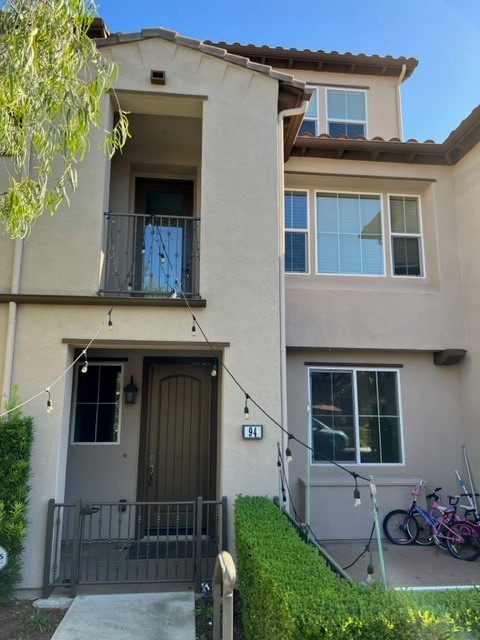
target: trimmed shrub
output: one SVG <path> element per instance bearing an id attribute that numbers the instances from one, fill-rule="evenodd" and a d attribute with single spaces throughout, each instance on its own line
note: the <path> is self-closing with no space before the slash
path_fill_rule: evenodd
<path id="1" fill-rule="evenodd" d="M 0 572 L 0 605 L 6 604 L 13 598 L 14 588 L 21 578 L 21 557 L 27 529 L 27 519 L 26 515 L 28 500 L 30 469 L 30 457 L 33 438 L 33 423 L 32 418 L 23 416 L 19 411 L 14 411 L 0 419 L 0 545 L 8 551 L 8 564 Z"/>
<path id="2" fill-rule="evenodd" d="M 325 560 L 313 546 L 304 542 L 279 508 L 265 498 L 239 496 L 235 506 L 235 525 L 238 569 L 243 626 L 247 640 L 317 640 L 324 639 L 349 640 L 353 639 L 370 640 L 430 640 L 434 638 L 463 637 L 476 637 L 480 612 L 480 600 L 477 593 L 462 591 L 457 597 L 450 593 L 422 594 L 385 590 L 380 585 L 368 586 L 342 580 L 330 569 Z M 467 617 L 458 610 L 471 610 Z"/>

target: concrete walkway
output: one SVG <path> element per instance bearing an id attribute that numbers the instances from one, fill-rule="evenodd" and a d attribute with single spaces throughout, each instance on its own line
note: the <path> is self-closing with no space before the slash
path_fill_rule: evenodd
<path id="1" fill-rule="evenodd" d="M 448 551 L 444 551 L 433 545 L 425 547 L 414 545 L 398 546 L 385 540 L 382 546 L 387 584 L 388 588 L 430 588 L 434 589 L 449 588 L 469 588 L 480 583 L 480 559 L 470 562 L 454 558 Z M 323 546 L 342 568 L 354 564 L 347 569 L 347 573 L 358 581 L 363 583 L 367 578 L 367 569 L 370 557 L 367 552 L 355 562 L 365 548 L 365 541 L 329 541 L 321 542 Z M 372 540 L 371 548 L 375 579 L 382 584 L 383 580 L 377 543 Z"/>
<path id="2" fill-rule="evenodd" d="M 51 640 L 195 640 L 194 594 L 190 592 L 167 593 L 120 594 L 112 595 L 86 595 L 78 596 L 74 599 L 65 616 L 53 636 Z M 49 603 L 50 607 L 55 605 L 53 598 Z M 37 606 L 43 606 L 39 602 Z"/>

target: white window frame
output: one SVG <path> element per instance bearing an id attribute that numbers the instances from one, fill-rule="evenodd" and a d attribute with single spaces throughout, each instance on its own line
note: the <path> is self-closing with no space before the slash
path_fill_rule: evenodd
<path id="1" fill-rule="evenodd" d="M 368 139 L 368 112 L 367 91 L 364 89 L 359 89 L 348 87 L 327 86 L 325 89 L 324 102 L 326 126 L 326 133 L 330 136 L 330 123 L 338 122 L 347 124 L 362 125 L 364 126 L 364 131 L 363 136 Z M 365 115 L 365 120 L 356 120 L 348 119 L 330 118 L 328 110 L 328 95 L 329 91 L 338 91 L 362 93 L 364 97 Z"/>
<path id="2" fill-rule="evenodd" d="M 425 279 L 426 277 L 424 240 L 422 206 L 421 198 L 417 195 L 413 194 L 397 193 L 389 193 L 386 195 L 387 199 L 388 221 L 389 239 L 390 261 L 391 277 L 398 278 Z M 393 237 L 413 238 L 417 238 L 419 242 L 419 252 L 421 273 L 419 275 L 395 274 L 395 270 L 393 244 Z M 391 218 L 391 198 L 414 198 L 417 202 L 419 222 L 419 232 L 414 234 L 408 233 L 398 233 L 392 231 Z"/>
<path id="3" fill-rule="evenodd" d="M 312 95 L 308 106 L 302 121 L 302 126 L 304 122 L 314 122 L 314 135 L 318 136 L 320 132 L 320 96 L 319 87 L 315 86 L 307 85 L 306 88 L 312 91 Z M 308 111 L 312 103 L 313 98 L 316 102 L 316 107 L 314 115 L 309 115 Z"/>
<path id="4" fill-rule="evenodd" d="M 405 466 L 404 435 L 404 427 L 401 391 L 400 368 L 396 367 L 360 366 L 339 365 L 329 366 L 326 364 L 321 366 L 312 366 L 307 368 L 307 376 L 308 404 L 310 408 L 310 414 L 308 440 L 308 444 L 310 448 L 310 464 L 313 466 L 322 466 L 332 463 L 328 460 L 314 460 L 312 418 L 313 416 L 311 408 L 313 403 L 312 396 L 311 374 L 315 372 L 330 371 L 346 372 L 352 374 L 353 406 L 355 444 L 355 461 L 344 461 L 340 459 L 334 461 L 344 466 L 348 466 L 357 465 L 362 467 L 371 466 L 384 468 L 388 466 L 400 467 Z M 400 460 L 397 462 L 361 462 L 360 455 L 360 429 L 358 409 L 357 372 L 365 372 L 392 372 L 396 374 L 396 389 L 398 409 L 399 433 L 399 448 Z"/>
<path id="5" fill-rule="evenodd" d="M 288 192 L 304 194 L 306 202 L 306 228 L 290 228 L 285 225 L 285 208 L 283 217 L 284 221 L 284 242 L 286 246 L 286 237 L 287 233 L 302 234 L 305 239 L 305 252 L 306 267 L 305 271 L 289 271 L 285 262 L 286 248 L 284 252 L 284 265 L 285 273 L 289 275 L 310 275 L 310 191 L 307 189 L 302 189 L 290 188 L 284 187 L 284 204 L 285 202 L 285 196 Z"/>
<path id="6" fill-rule="evenodd" d="M 115 366 L 120 368 L 120 387 L 118 401 L 118 425 L 117 440 L 108 442 L 102 441 L 75 441 L 75 427 L 77 400 L 78 384 L 79 376 L 87 375 L 81 372 L 84 362 L 81 360 L 76 363 L 74 372 L 73 383 L 73 392 L 71 416 L 71 427 L 70 444 L 73 446 L 119 446 L 121 439 L 122 407 L 123 401 L 122 395 L 124 379 L 124 365 L 120 362 L 96 361 L 89 363 L 88 367 L 100 366 L 104 367 L 111 366 Z"/>
<path id="7" fill-rule="evenodd" d="M 385 243 L 386 236 L 385 221 L 384 198 L 383 194 L 379 192 L 368 192 L 340 190 L 315 189 L 314 194 L 315 201 L 314 204 L 315 230 L 315 274 L 326 277 L 350 277 L 373 278 L 384 278 L 387 276 L 386 271 Z M 380 202 L 382 229 L 382 273 L 377 274 L 373 273 L 346 273 L 340 272 L 336 273 L 324 272 L 318 270 L 318 233 L 317 196 L 320 194 L 344 195 L 374 197 L 378 197 Z"/>

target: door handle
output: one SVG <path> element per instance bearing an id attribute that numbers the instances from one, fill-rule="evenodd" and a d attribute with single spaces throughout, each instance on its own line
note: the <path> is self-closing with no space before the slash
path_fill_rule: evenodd
<path id="1" fill-rule="evenodd" d="M 151 486 L 153 485 L 154 474 L 155 470 L 155 466 L 154 464 L 150 464 L 148 468 L 148 485 Z"/>

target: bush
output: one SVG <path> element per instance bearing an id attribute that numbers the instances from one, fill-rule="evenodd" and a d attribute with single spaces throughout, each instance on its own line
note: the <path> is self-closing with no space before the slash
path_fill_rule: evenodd
<path id="1" fill-rule="evenodd" d="M 433 638 L 478 637 L 476 632 L 480 618 L 480 599 L 475 591 L 463 591 L 454 596 L 452 592 L 423 594 L 385 590 L 378 585 L 371 587 L 342 580 L 330 569 L 325 560 L 312 545 L 303 542 L 292 525 L 277 507 L 265 498 L 240 496 L 235 504 L 235 523 L 238 569 L 243 626 L 247 640 L 270 640 L 277 637 L 283 640 L 318 640 L 326 638 L 341 640 L 361 639 L 404 640 L 429 640 Z M 461 613 L 469 610 L 468 616 Z"/>
<path id="2" fill-rule="evenodd" d="M 19 411 L 14 411 L 0 419 L 0 546 L 6 549 L 8 554 L 8 564 L 0 572 L 0 605 L 5 604 L 12 599 L 15 586 L 21 578 L 21 557 L 27 529 L 27 520 L 26 516 L 28 500 L 30 469 L 30 457 L 33 438 L 33 422 L 31 418 L 23 416 Z"/>

